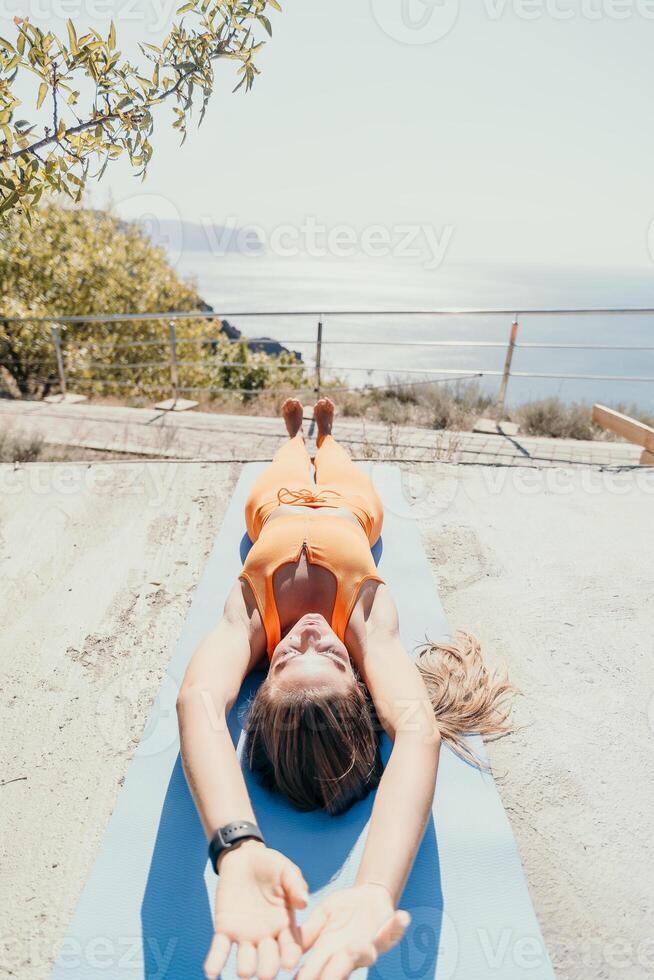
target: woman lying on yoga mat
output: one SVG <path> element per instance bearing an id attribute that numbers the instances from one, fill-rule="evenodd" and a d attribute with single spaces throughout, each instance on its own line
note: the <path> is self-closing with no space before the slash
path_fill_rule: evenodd
<path id="1" fill-rule="evenodd" d="M 341 980 L 358 967 L 369 965 L 401 939 L 410 917 L 395 909 L 421 840 L 432 805 L 441 738 L 469 758 L 462 736 L 467 731 L 496 736 L 508 730 L 506 699 L 511 689 L 505 678 L 491 677 L 483 666 L 476 641 L 465 635 L 453 646 L 427 645 L 414 663 L 401 644 L 395 603 L 377 572 L 370 550 L 382 531 L 383 507 L 371 481 L 331 436 L 334 404 L 322 398 L 313 410 L 318 432 L 314 483 L 302 432 L 303 409 L 298 400 L 288 399 L 282 408 L 289 438 L 254 485 L 246 505 L 246 528 L 254 544 L 226 603 L 222 619 L 192 657 L 178 699 L 181 750 L 186 777 L 211 846 L 211 858 L 219 873 L 215 907 L 215 935 L 205 966 L 206 977 L 218 977 L 233 943 L 238 944 L 238 976 L 271 980 L 281 968 L 294 969 L 303 951 L 310 949 L 298 980 Z M 247 723 L 246 760 L 265 786 L 284 794 L 300 810 L 324 809 L 338 815 L 378 786 L 367 840 L 354 887 L 330 894 L 300 931 L 295 927 L 295 910 L 306 906 L 308 890 L 299 867 L 260 840 L 242 773 L 225 721 L 247 673 L 266 664 L 269 672 L 252 702 Z M 380 724 L 394 742 L 385 770 L 379 754 Z"/>

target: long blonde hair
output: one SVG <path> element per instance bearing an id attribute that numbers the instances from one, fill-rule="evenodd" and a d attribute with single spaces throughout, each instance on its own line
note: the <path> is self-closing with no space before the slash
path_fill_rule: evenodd
<path id="1" fill-rule="evenodd" d="M 245 756 L 250 767 L 265 787 L 282 793 L 299 810 L 323 809 L 332 814 L 342 813 L 379 783 L 383 770 L 380 754 L 381 726 L 368 692 L 361 680 L 355 676 L 347 693 L 328 693 L 307 689 L 289 692 L 276 689 L 268 676 L 251 702 L 246 723 Z M 487 740 L 498 738 L 512 731 L 509 715 L 516 690 L 509 681 L 506 672 L 490 671 L 485 666 L 477 638 L 460 631 L 451 644 L 426 643 L 419 649 L 416 665 L 425 683 L 442 738 L 463 759 L 481 768 L 486 767 L 465 742 L 465 735 L 477 733 Z"/>
<path id="2" fill-rule="evenodd" d="M 489 670 L 484 663 L 479 642 L 472 634 L 458 630 L 451 643 L 427 643 L 419 648 L 416 664 L 426 686 L 442 738 L 457 754 L 467 761 L 481 768 L 488 768 L 470 748 L 465 739 L 466 734 L 479 734 L 488 742 L 514 731 L 510 718 L 514 698 L 518 691 L 509 680 L 507 670 Z"/>

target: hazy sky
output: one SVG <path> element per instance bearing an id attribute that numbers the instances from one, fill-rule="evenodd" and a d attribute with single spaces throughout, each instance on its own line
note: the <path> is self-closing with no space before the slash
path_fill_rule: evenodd
<path id="1" fill-rule="evenodd" d="M 279 225 L 295 227 L 299 241 L 307 242 L 306 222 L 330 229 L 347 224 L 359 237 L 377 225 L 396 243 L 400 226 L 413 225 L 422 230 L 424 247 L 452 262 L 483 261 L 644 267 L 651 264 L 647 234 L 654 213 L 654 0 L 465 0 L 311 0 L 285 0 L 283 14 L 272 13 L 274 35 L 259 60 L 264 71 L 250 94 L 230 95 L 234 63 L 227 63 L 202 129 L 191 128 L 183 149 L 169 126 L 170 108 L 159 107 L 154 159 L 146 183 L 138 183 L 122 163 L 109 169 L 93 200 L 103 203 L 110 194 L 124 215 L 137 215 L 152 209 L 163 216 L 261 226 L 269 237 Z M 106 31 L 111 14 L 116 19 L 120 47 L 130 49 L 138 37 L 152 41 L 162 37 L 177 5 L 149 0 L 0 0 L 0 33 L 11 33 L 9 15 L 30 12 L 33 21 L 61 28 L 57 13 L 68 13 L 80 27 L 90 23 Z"/>

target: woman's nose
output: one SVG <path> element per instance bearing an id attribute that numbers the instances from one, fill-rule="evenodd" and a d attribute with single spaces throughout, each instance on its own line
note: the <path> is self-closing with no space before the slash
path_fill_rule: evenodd
<path id="1" fill-rule="evenodd" d="M 319 639 L 321 636 L 320 628 L 315 624 L 307 623 L 299 630 L 302 647 L 305 648 L 311 640 Z"/>

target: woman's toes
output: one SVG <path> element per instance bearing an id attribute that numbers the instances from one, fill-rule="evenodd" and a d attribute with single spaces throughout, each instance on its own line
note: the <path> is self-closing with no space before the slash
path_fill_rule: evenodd
<path id="1" fill-rule="evenodd" d="M 289 435 L 294 436 L 302 428 L 303 414 L 303 407 L 300 401 L 296 398 L 286 398 L 281 409 Z"/>
<path id="2" fill-rule="evenodd" d="M 281 410 L 284 415 L 290 412 L 295 412 L 298 408 L 302 408 L 301 404 L 297 398 L 291 397 L 287 397 L 283 403 Z"/>
<path id="3" fill-rule="evenodd" d="M 320 431 L 330 432 L 335 411 L 335 406 L 331 399 L 325 397 L 320 399 L 314 407 L 314 417 Z"/>

